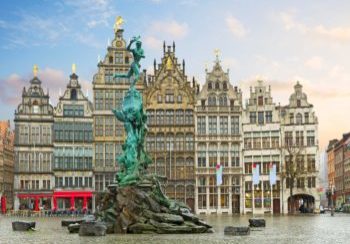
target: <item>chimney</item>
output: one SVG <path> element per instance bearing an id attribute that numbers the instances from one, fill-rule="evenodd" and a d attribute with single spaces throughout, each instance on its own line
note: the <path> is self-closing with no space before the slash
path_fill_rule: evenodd
<path id="1" fill-rule="evenodd" d="M 166 46 L 165 41 L 163 41 L 163 54 L 165 54 L 165 48 Z"/>
<path id="2" fill-rule="evenodd" d="M 173 40 L 173 51 L 175 54 L 175 42 Z"/>

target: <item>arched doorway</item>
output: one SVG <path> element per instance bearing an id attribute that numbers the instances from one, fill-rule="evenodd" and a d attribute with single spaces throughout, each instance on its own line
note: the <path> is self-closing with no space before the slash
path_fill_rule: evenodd
<path id="1" fill-rule="evenodd" d="M 288 198 L 288 212 L 296 213 L 300 212 L 301 213 L 313 213 L 313 212 L 315 208 L 315 199 L 312 195 L 304 194 L 297 194 L 293 195 L 293 202 L 291 202 L 291 197 Z"/>

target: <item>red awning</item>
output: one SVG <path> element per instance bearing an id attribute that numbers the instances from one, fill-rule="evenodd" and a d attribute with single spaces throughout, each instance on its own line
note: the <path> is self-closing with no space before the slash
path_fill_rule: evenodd
<path id="1" fill-rule="evenodd" d="M 87 197 L 89 198 L 93 196 L 92 191 L 54 191 L 53 197 L 59 198 L 63 198 L 80 197 Z"/>
<path id="2" fill-rule="evenodd" d="M 25 194 L 20 193 L 16 195 L 18 196 L 16 197 L 21 198 L 51 198 L 52 196 L 52 194 L 38 193 L 39 194 L 31 193 L 26 193 L 28 194 L 24 193 Z"/>

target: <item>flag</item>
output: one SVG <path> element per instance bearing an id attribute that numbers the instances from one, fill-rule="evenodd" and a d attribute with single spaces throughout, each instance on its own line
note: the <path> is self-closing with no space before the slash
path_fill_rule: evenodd
<path id="1" fill-rule="evenodd" d="M 260 165 L 254 163 L 253 166 L 252 172 L 253 174 L 253 185 L 255 185 L 259 184 L 260 180 Z"/>
<path id="2" fill-rule="evenodd" d="M 274 164 L 270 163 L 269 167 L 269 171 L 270 185 L 275 185 L 276 183 L 276 164 Z"/>
<path id="3" fill-rule="evenodd" d="M 223 183 L 222 182 L 223 166 L 219 164 L 217 164 L 216 167 L 216 176 L 217 186 L 219 186 Z"/>

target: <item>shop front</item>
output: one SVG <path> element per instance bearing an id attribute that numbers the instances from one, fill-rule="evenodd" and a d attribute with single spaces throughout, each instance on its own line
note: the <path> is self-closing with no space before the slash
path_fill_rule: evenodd
<path id="1" fill-rule="evenodd" d="M 77 210 L 82 211 L 92 210 L 92 197 L 93 195 L 91 191 L 54 191 L 53 198 L 53 209 L 56 210 L 68 210 L 73 211 Z"/>
<path id="2" fill-rule="evenodd" d="M 51 204 L 52 194 L 48 193 L 37 193 L 39 194 L 33 193 L 27 193 L 29 194 L 24 193 L 20 193 L 16 195 L 19 200 L 19 209 L 22 210 L 31 210 L 35 211 L 46 210 L 51 209 Z"/>

